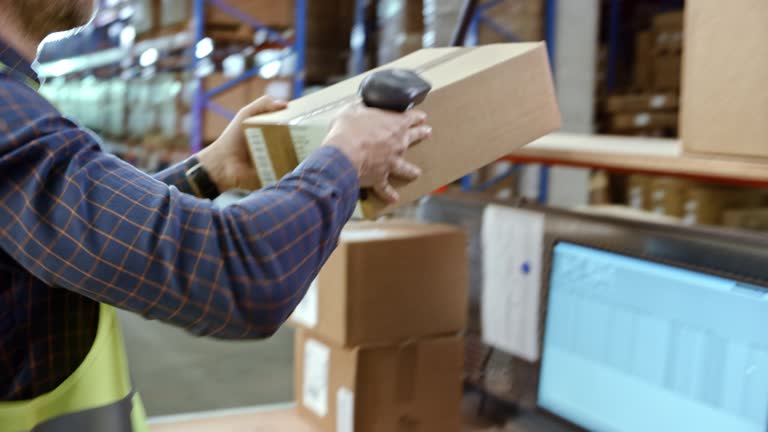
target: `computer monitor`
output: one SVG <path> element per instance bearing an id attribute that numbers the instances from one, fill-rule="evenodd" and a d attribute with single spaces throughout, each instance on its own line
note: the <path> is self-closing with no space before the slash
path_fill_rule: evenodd
<path id="1" fill-rule="evenodd" d="M 559 241 L 552 246 L 537 403 L 541 409 L 584 429 L 600 431 L 694 431 L 765 432 L 768 428 L 768 289 L 735 280 L 568 242 Z"/>

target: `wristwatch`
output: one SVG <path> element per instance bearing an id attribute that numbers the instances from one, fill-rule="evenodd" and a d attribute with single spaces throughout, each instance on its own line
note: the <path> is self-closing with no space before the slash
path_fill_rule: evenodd
<path id="1" fill-rule="evenodd" d="M 185 162 L 185 172 L 186 178 L 194 194 L 198 197 L 212 200 L 216 198 L 220 195 L 220 192 L 215 184 L 211 179 L 206 169 L 194 155 Z"/>

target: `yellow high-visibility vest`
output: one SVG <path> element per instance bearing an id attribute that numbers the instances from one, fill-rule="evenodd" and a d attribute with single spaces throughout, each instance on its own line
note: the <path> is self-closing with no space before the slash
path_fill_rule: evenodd
<path id="1" fill-rule="evenodd" d="M 100 307 L 97 334 L 88 354 L 79 366 L 67 379 L 51 392 L 30 400 L 5 402 L 0 402 L 0 432 L 149 432 L 144 409 L 138 394 L 132 388 L 124 347 L 123 338 L 115 309 L 103 303 Z"/>

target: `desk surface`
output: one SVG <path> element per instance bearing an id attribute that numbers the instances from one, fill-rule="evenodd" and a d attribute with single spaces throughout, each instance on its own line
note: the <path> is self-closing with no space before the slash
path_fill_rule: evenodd
<path id="1" fill-rule="evenodd" d="M 291 405 L 279 405 L 231 411 L 226 411 L 184 416 L 177 416 L 155 419 L 151 420 L 151 432 L 157 432 L 299 432 L 319 432 L 297 416 L 294 409 Z M 501 429 L 492 427 L 472 426 L 466 426 L 465 432 L 491 432 L 516 431 L 519 429 Z"/>

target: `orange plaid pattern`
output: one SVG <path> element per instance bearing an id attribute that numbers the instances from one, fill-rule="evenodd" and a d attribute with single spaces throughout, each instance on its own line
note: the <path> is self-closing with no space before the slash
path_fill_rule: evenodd
<path id="1" fill-rule="evenodd" d="M 0 61 L 7 66 L 0 74 L 0 256 L 0 314 L 0 400 L 23 400 L 51 391 L 77 368 L 94 340 L 99 301 L 187 329 L 193 334 L 232 339 L 268 337 L 286 320 L 305 293 L 308 286 L 335 247 L 341 229 L 354 211 L 359 186 L 353 165 L 335 148 L 322 148 L 275 186 L 255 193 L 236 204 L 223 209 L 183 192 L 189 190 L 180 167 L 173 167 L 153 178 L 101 150 L 97 137 L 62 116 L 19 77 L 34 78 L 28 63 L 0 42 Z"/>

